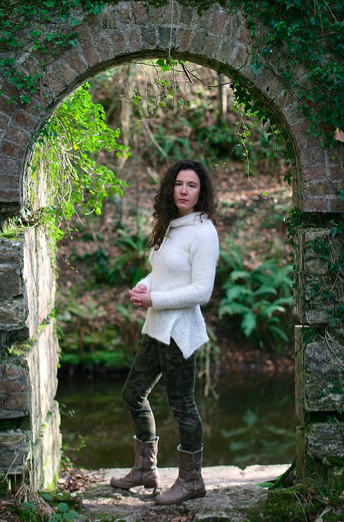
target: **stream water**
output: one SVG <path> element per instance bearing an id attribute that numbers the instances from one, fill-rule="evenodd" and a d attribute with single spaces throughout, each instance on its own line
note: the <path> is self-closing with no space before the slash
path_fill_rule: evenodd
<path id="1" fill-rule="evenodd" d="M 198 387 L 196 395 L 198 407 L 204 424 L 204 466 L 235 465 L 243 468 L 253 464 L 277 464 L 290 463 L 295 456 L 295 430 L 296 422 L 294 402 L 294 383 L 291 377 L 266 377 L 251 375 L 240 376 L 228 374 L 220 377 L 216 387 L 218 399 L 213 396 L 205 398 L 202 389 Z M 97 378 L 92 380 L 84 379 L 60 380 L 57 399 L 60 403 L 61 415 L 61 427 L 65 449 L 64 453 L 76 465 L 90 469 L 124 467 L 130 467 L 133 463 L 132 429 L 129 414 L 123 404 L 121 397 L 121 389 L 124 382 L 122 378 Z M 163 385 L 159 383 L 151 393 L 150 400 L 157 421 L 157 432 L 160 437 L 159 446 L 159 467 L 177 466 L 178 431 L 176 422 L 168 408 Z M 85 439 L 86 446 L 79 449 L 81 442 Z"/>

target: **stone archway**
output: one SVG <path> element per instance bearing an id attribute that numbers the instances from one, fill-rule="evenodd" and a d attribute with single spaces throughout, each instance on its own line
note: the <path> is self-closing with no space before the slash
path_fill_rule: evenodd
<path id="1" fill-rule="evenodd" d="M 79 43 L 74 47 L 61 48 L 58 53 L 46 56 L 46 65 L 41 66 L 36 52 L 16 56 L 19 70 L 25 74 L 42 71 L 40 96 L 34 94 L 29 104 L 21 105 L 12 85 L 4 81 L 0 101 L 0 218 L 18 214 L 28 201 L 26 186 L 26 168 L 35 134 L 58 105 L 74 90 L 88 79 L 109 68 L 140 58 L 173 56 L 218 70 L 231 77 L 238 77 L 254 94 L 259 101 L 268 106 L 289 136 L 295 155 L 294 203 L 297 210 L 303 212 L 329 214 L 343 211 L 343 203 L 337 194 L 341 185 L 343 150 L 338 148 L 329 152 L 321 146 L 320 140 L 307 134 L 308 123 L 298 110 L 297 101 L 270 68 L 263 66 L 256 74 L 251 66 L 253 42 L 246 27 L 245 16 L 240 10 L 227 11 L 216 5 L 199 15 L 196 9 L 173 2 L 164 7 L 146 9 L 143 2 L 129 1 L 107 5 L 100 14 L 87 16 L 79 9 L 74 14 L 81 24 L 76 28 Z M 11 468 L 11 474 L 21 473 L 30 461 L 32 468 L 33 484 L 46 486 L 54 480 L 59 460 L 58 409 L 54 399 L 56 391 L 57 345 L 54 322 L 50 315 L 54 305 L 55 282 L 45 236 L 38 228 L 26 231 L 14 238 L 0 238 L 0 350 L 2 354 L 0 400 L 0 470 Z M 312 296 L 310 289 L 315 277 L 323 278 L 324 284 L 332 285 L 328 270 L 320 256 L 311 246 L 319 238 L 330 244 L 330 228 L 299 228 L 296 248 L 298 285 L 305 290 L 298 293 L 298 312 L 303 325 L 297 329 L 296 343 L 297 361 L 297 411 L 302 425 L 298 431 L 298 471 L 300 476 L 308 475 L 314 463 L 324 476 L 328 473 L 329 457 L 343 458 L 343 450 L 338 438 L 340 424 L 325 424 L 315 413 L 338 412 L 343 408 L 343 396 L 333 394 L 330 384 L 335 369 L 331 367 L 331 352 L 341 353 L 334 344 L 306 341 L 299 333 L 306 325 L 318 327 L 328 324 L 329 318 L 324 301 Z M 321 399 L 315 394 L 325 374 L 325 391 Z M 336 239 L 332 246 L 336 256 L 342 243 Z M 335 378 L 342 382 L 339 368 Z M 300 67 L 297 74 L 302 77 L 304 70 Z M 37 193 L 37 207 L 42 203 Z M 34 21 L 27 31 L 34 29 Z M 7 349 L 17 342 L 13 350 Z"/>

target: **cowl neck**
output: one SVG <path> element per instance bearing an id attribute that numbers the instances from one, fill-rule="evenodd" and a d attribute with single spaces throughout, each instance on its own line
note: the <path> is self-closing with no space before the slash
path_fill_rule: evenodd
<path id="1" fill-rule="evenodd" d="M 169 228 L 174 228 L 184 226 L 193 225 L 196 221 L 200 221 L 201 212 L 199 210 L 198 212 L 194 212 L 190 214 L 174 219 L 170 221 Z"/>

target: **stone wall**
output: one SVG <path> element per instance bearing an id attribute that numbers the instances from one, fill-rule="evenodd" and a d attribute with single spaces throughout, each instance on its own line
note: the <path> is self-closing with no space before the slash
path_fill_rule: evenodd
<path id="1" fill-rule="evenodd" d="M 51 477 L 52 470 L 57 471 L 59 464 L 60 457 L 58 449 L 60 437 L 59 432 L 59 417 L 58 408 L 54 400 L 57 389 L 58 346 L 54 322 L 51 318 L 46 324 L 41 324 L 29 342 L 19 343 L 12 348 L 7 355 L 2 357 L 0 364 L 0 471 L 9 471 L 10 475 L 21 474 L 25 469 L 36 470 L 41 467 L 37 463 L 47 461 L 48 455 L 51 463 L 45 470 L 40 470 L 38 476 Z M 39 486 L 36 471 L 31 479 Z M 57 440 L 51 447 L 51 452 L 48 447 L 53 439 Z"/>
<path id="2" fill-rule="evenodd" d="M 321 145 L 322 138 L 307 134 L 308 121 L 300 112 L 294 94 L 286 89 L 284 84 L 274 72 L 274 68 L 281 73 L 288 72 L 288 65 L 278 53 L 266 57 L 260 56 L 262 66 L 256 73 L 251 65 L 254 44 L 247 26 L 245 14 L 240 9 L 227 11 L 216 5 L 200 15 L 196 8 L 180 5 L 177 1 L 161 8 L 154 7 L 146 8 L 144 2 L 129 1 L 107 4 L 99 16 L 87 15 L 77 8 L 70 19 L 79 21 L 80 25 L 76 27 L 65 21 L 64 31 L 77 32 L 77 45 L 59 49 L 54 55 L 46 56 L 46 63 L 42 64 L 40 52 L 28 47 L 22 55 L 16 55 L 18 70 L 24 74 L 30 73 L 41 74 L 39 94 L 32 95 L 32 103 L 22 104 L 12 84 L 3 79 L 0 85 L 3 94 L 0 98 L 0 122 L 3 130 L 0 136 L 0 213 L 4 215 L 18 212 L 28 194 L 23 188 L 26 172 L 27 159 L 31 152 L 29 146 L 34 135 L 57 106 L 77 87 L 93 76 L 110 67 L 136 59 L 172 56 L 220 70 L 229 77 L 233 76 L 241 78 L 252 90 L 260 102 L 269 107 L 288 134 L 295 153 L 294 201 L 298 209 L 307 212 L 340 212 L 344 210 L 344 203 L 340 198 L 339 191 L 343 186 L 344 150 L 340 143 L 328 151 Z M 52 19 L 50 24 L 46 21 L 46 31 L 53 34 L 60 30 L 60 19 Z M 32 24 L 23 29 L 23 37 L 30 39 L 30 32 L 36 28 L 36 23 L 33 19 Z M 299 81 L 305 72 L 300 63 L 295 73 Z"/>
<path id="3" fill-rule="evenodd" d="M 40 92 L 33 94 L 30 103 L 22 104 L 15 87 L 5 78 L 0 79 L 0 224 L 5 217 L 17 215 L 27 204 L 37 210 L 45 201 L 45 178 L 33 197 L 27 173 L 27 166 L 35 136 L 49 116 L 70 93 L 90 78 L 111 67 L 134 60 L 171 56 L 206 66 L 239 79 L 252 90 L 258 101 L 269 108 L 288 135 L 294 151 L 293 199 L 297 210 L 311 215 L 333 213 L 344 212 L 344 202 L 338 193 L 343 187 L 344 149 L 339 142 L 331 151 L 322 146 L 321 139 L 307 134 L 308 122 L 301 114 L 294 96 L 273 72 L 273 67 L 283 73 L 287 63 L 276 53 L 269 57 L 272 67 L 261 56 L 262 66 L 257 72 L 252 66 L 252 50 L 254 46 L 244 13 L 240 9 L 227 11 L 215 4 L 201 15 L 194 7 L 180 5 L 177 1 L 161 8 L 147 7 L 143 1 L 128 1 L 108 4 L 98 16 L 86 14 L 78 7 L 70 19 L 79 21 L 79 26 L 64 24 L 64 31 L 77 31 L 76 46 L 62 47 L 54 54 L 48 54 L 44 63 L 38 50 L 28 47 L 25 51 L 11 54 L 20 73 L 40 74 Z M 58 411 L 53 399 L 56 389 L 57 344 L 53 323 L 48 317 L 54 305 L 55 280 L 46 236 L 39 228 L 29 229 L 12 239 L 0 236 L 0 367 L 2 378 L 0 390 L 0 469 L 9 469 L 15 474 L 31 468 L 33 484 L 37 487 L 50 481 L 58 469 Z M 328 478 L 339 469 L 333 458 L 338 463 L 342 457 L 340 446 L 341 436 L 343 336 L 335 321 L 335 315 L 343 304 L 343 281 L 340 275 L 334 279 L 327 260 L 316 246 L 321 243 L 327 245 L 329 260 L 336 260 L 343 247 L 342 235 L 333 238 L 329 215 L 327 228 L 300 229 L 296 238 L 297 309 L 302 326 L 296 330 L 296 403 L 301 425 L 298 431 L 298 471 L 302 478 L 315 472 Z M 44 28 L 52 34 L 60 30 L 60 19 L 52 19 Z M 31 24 L 22 28 L 24 38 L 37 28 L 34 18 Z M 301 63 L 294 72 L 301 79 L 304 71 Z M 0 49 L 0 58 L 8 58 L 9 54 Z"/>
<path id="4" fill-rule="evenodd" d="M 28 481 L 37 488 L 51 484 L 59 468 L 60 456 L 59 409 L 54 401 L 57 388 L 58 343 L 56 334 L 55 321 L 48 316 L 53 309 L 56 283 L 47 237 L 40 228 L 31 228 L 13 238 L 0 238 L 0 443 L 0 472 L 8 472 L 10 477 L 28 474 Z"/>
<path id="5" fill-rule="evenodd" d="M 299 228 L 297 235 L 297 248 L 295 254 L 297 276 L 297 297 L 296 308 L 303 325 L 296 327 L 295 344 L 296 382 L 296 412 L 301 424 L 297 431 L 297 452 L 298 472 L 301 478 L 312 477 L 322 482 L 327 482 L 344 470 L 344 426 L 342 413 L 344 408 L 344 333 L 340 320 L 343 315 L 344 305 L 344 281 L 340 267 L 344 252 L 343 235 L 335 234 L 333 228 Z"/>
<path id="6" fill-rule="evenodd" d="M 54 306 L 54 298 L 56 286 L 54 269 L 52 264 L 47 237 L 40 228 L 35 227 L 17 235 L 14 239 L 0 238 L 0 351 L 15 341 L 21 341 L 32 337 L 43 320 L 47 318 Z"/>

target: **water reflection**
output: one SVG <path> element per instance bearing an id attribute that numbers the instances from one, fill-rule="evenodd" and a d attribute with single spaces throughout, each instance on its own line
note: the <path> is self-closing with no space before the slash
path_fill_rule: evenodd
<path id="1" fill-rule="evenodd" d="M 294 382 L 289 378 L 265 378 L 248 375 L 242 377 L 234 375 L 224 375 L 220 379 L 216 389 L 219 395 L 218 401 L 213 397 L 203 398 L 201 389 L 197 390 L 197 402 L 204 425 L 204 466 L 221 465 L 237 465 L 243 468 L 252 464 L 263 464 L 290 463 L 295 456 L 295 432 L 296 420 L 294 412 Z M 74 448 L 80 445 L 80 437 L 87 437 L 86 447 L 78 451 L 68 449 L 64 452 L 76 465 L 94 469 L 105 467 L 130 467 L 133 462 L 132 438 L 133 434 L 129 415 L 124 406 L 121 397 L 121 390 L 124 380 L 108 379 L 60 381 L 57 399 L 61 404 L 63 444 Z M 177 466 L 176 447 L 179 441 L 176 422 L 168 408 L 163 385 L 158 385 L 151 394 L 151 404 L 156 418 L 159 437 L 159 466 Z"/>

